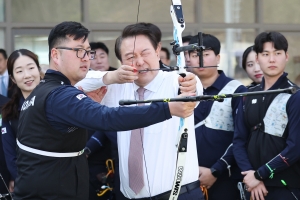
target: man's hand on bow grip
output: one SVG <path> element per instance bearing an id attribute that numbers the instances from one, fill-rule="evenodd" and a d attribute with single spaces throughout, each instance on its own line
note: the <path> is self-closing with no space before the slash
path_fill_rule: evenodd
<path id="1" fill-rule="evenodd" d="M 180 86 L 179 89 L 180 87 L 180 92 L 183 93 L 195 93 L 196 91 L 196 83 L 197 85 L 196 76 L 194 74 L 190 73 L 186 73 L 186 77 L 184 77 L 184 78 L 180 76 L 179 75 L 178 80 Z"/>
<path id="2" fill-rule="evenodd" d="M 197 102 L 169 102 L 169 106 L 170 112 L 172 116 L 176 116 L 180 117 L 185 118 L 193 114 L 194 110 L 195 107 Z M 182 94 L 177 97 L 190 96 L 195 96 L 195 93 L 185 93 L 187 94 Z"/>

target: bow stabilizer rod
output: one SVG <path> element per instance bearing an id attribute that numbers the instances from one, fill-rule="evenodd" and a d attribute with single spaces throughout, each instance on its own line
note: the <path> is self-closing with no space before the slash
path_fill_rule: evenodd
<path id="1" fill-rule="evenodd" d="M 298 91 L 297 87 L 289 87 L 289 88 L 273 90 L 262 91 L 254 92 L 234 93 L 230 94 L 210 95 L 192 96 L 173 98 L 158 99 L 142 100 L 121 100 L 119 101 L 119 105 L 123 106 L 124 105 L 129 105 L 141 103 L 162 102 L 183 102 L 204 101 L 217 101 L 221 102 L 226 98 L 231 98 L 248 96 L 263 95 L 281 93 L 288 93 L 293 94 L 297 92 Z"/>

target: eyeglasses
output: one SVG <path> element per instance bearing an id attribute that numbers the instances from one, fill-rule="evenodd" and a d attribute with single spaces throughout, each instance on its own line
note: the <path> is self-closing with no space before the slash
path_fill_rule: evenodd
<path id="1" fill-rule="evenodd" d="M 89 59 L 89 60 L 93 60 L 95 58 L 96 52 L 97 51 L 91 50 L 86 50 L 82 48 L 77 48 L 61 47 L 56 47 L 56 49 L 58 49 L 71 50 L 76 51 L 76 55 L 77 57 L 82 59 L 83 58 L 87 55 L 88 55 Z"/>

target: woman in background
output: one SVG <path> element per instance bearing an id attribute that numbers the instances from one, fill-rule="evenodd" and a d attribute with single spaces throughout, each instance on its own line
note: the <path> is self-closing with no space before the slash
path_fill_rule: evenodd
<path id="1" fill-rule="evenodd" d="M 15 85 L 12 97 L 8 103 L 3 106 L 2 111 L 2 143 L 5 156 L 6 164 L 11 176 L 11 180 L 9 183 L 9 188 L 10 192 L 13 192 L 14 186 L 14 181 L 17 175 L 16 156 L 16 152 L 17 146 L 16 142 L 18 126 L 18 122 L 21 109 L 23 103 L 25 99 L 29 96 L 32 91 L 39 83 L 41 79 L 40 74 L 41 68 L 40 68 L 37 56 L 32 52 L 28 50 L 24 49 L 14 51 L 8 58 L 7 65 L 8 73 Z"/>
<path id="2" fill-rule="evenodd" d="M 242 59 L 242 66 L 244 70 L 245 70 L 249 77 L 253 82 L 248 86 L 247 86 L 248 88 L 254 86 L 258 84 L 262 81 L 263 73 L 260 68 L 259 64 L 256 61 L 256 53 L 253 49 L 253 46 L 250 46 L 244 51 Z"/>

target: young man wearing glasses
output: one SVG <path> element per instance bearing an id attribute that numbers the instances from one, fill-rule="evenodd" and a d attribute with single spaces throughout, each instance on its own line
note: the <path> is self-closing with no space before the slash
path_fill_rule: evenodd
<path id="1" fill-rule="evenodd" d="M 18 136 L 18 156 L 17 160 L 18 176 L 15 182 L 14 199 L 71 199 L 86 200 L 88 196 L 88 169 L 86 157 L 83 151 L 86 141 L 86 129 L 95 130 L 129 130 L 150 125 L 171 118 L 171 115 L 186 117 L 192 114 L 195 103 L 154 103 L 149 106 L 116 108 L 109 108 L 93 101 L 81 91 L 72 86 L 85 77 L 89 69 L 91 59 L 93 59 L 94 53 L 90 49 L 88 38 L 89 31 L 78 22 L 63 22 L 53 28 L 48 38 L 49 49 L 50 67 L 42 81 L 25 101 L 20 114 Z M 121 79 L 123 71 L 118 70 L 104 75 L 101 81 L 106 84 L 134 81 L 137 75 L 131 70 L 126 73 L 133 79 Z"/>

